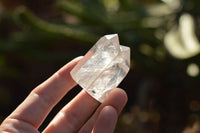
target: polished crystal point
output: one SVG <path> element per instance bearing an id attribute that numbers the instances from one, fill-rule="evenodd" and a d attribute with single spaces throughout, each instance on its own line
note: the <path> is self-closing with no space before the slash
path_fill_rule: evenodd
<path id="1" fill-rule="evenodd" d="M 106 35 L 99 39 L 94 46 L 90 49 L 79 63 L 72 69 L 71 74 L 72 78 L 84 89 L 93 97 L 100 102 L 103 102 L 106 97 L 111 90 L 115 88 L 116 88 L 126 75 L 128 73 L 130 65 L 130 48 L 125 46 L 119 45 L 119 39 L 117 34 L 112 34 L 110 35 Z"/>

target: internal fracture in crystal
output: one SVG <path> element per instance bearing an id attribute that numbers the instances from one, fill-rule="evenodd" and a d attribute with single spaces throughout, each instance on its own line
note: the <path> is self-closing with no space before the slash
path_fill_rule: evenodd
<path id="1" fill-rule="evenodd" d="M 113 34 L 109 35 L 106 35 L 99 39 L 94 46 L 90 49 L 79 63 L 73 68 L 71 72 L 70 72 L 73 79 L 85 90 L 94 98 L 100 102 L 102 103 L 112 89 L 116 88 L 119 84 L 124 78 L 127 74 L 129 70 L 130 66 L 130 48 L 125 46 L 119 45 L 119 39 L 117 34 Z"/>

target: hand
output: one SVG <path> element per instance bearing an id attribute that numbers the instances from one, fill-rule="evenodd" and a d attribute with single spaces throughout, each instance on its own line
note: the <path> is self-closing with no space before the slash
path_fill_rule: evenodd
<path id="1" fill-rule="evenodd" d="M 100 106 L 100 103 L 93 98 L 86 92 L 83 90 L 72 100 L 64 107 L 61 109 L 55 117 L 49 124 L 43 132 L 44 133 L 75 133 L 73 132 L 87 133 L 91 132 L 96 133 L 113 133 L 117 120 L 119 114 L 125 105 L 127 101 L 127 95 L 123 90 L 119 89 L 114 89 Z M 48 114 L 52 109 L 62 98 L 66 93 L 76 85 L 75 81 L 71 77 L 69 72 L 77 63 L 81 59 L 80 57 L 73 60 L 62 68 L 46 81 L 35 88 L 23 102 L 23 103 L 18 106 L 15 111 L 8 116 L 2 123 L 0 127 L 0 131 L 16 133 L 39 133 L 38 129 Z M 91 117 L 91 115 L 95 110 L 95 112 Z"/>

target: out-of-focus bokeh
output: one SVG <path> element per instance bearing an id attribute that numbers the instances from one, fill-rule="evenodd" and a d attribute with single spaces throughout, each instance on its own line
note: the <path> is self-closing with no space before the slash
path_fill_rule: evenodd
<path id="1" fill-rule="evenodd" d="M 5 118 L 21 103 L 31 90 L 50 76 L 66 63 L 79 55 L 84 55 L 100 37 L 107 34 L 118 33 L 121 45 L 128 45 L 131 49 L 131 70 L 127 76 L 120 85 L 128 94 L 129 100 L 124 110 L 121 114 L 115 132 L 118 133 L 200 133 L 200 67 L 200 0 L 75 0 L 14 0 L 1 0 L 0 3 L 0 122 Z M 56 106 L 40 128 L 41 132 L 56 113 L 61 108 L 82 89 L 77 86 Z"/>

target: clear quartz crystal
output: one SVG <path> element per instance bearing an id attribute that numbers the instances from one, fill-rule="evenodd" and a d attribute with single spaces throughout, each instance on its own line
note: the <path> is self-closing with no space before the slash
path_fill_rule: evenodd
<path id="1" fill-rule="evenodd" d="M 96 44 L 92 47 L 80 62 L 72 69 L 71 74 L 72 78 L 84 89 L 93 97 L 100 102 L 103 102 L 106 97 L 111 90 L 115 88 L 116 88 L 126 75 L 128 73 L 130 65 L 130 48 L 125 46 L 119 45 L 119 41 L 118 36 L 117 34 L 113 34 L 109 35 L 106 35 L 99 39 Z"/>

